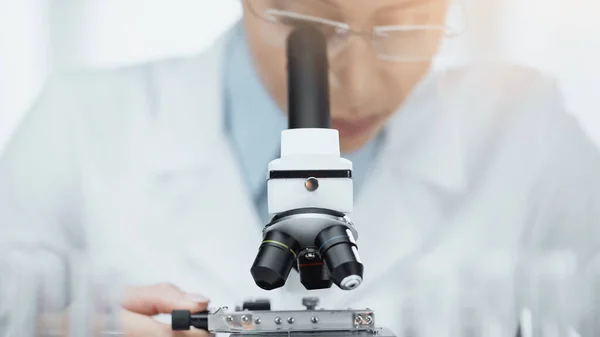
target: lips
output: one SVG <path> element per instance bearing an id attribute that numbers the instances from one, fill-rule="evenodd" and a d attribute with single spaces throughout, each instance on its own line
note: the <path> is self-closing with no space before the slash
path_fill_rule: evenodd
<path id="1" fill-rule="evenodd" d="M 331 122 L 331 127 L 338 130 L 341 137 L 353 137 L 362 136 L 374 127 L 377 123 L 381 117 L 368 117 L 366 118 L 356 119 L 352 120 L 336 118 L 333 118 Z"/>

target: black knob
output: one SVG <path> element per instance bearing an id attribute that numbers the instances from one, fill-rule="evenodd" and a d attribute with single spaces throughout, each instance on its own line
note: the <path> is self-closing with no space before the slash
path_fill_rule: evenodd
<path id="1" fill-rule="evenodd" d="M 253 300 L 244 302 L 242 307 L 242 311 L 246 310 L 253 311 L 270 311 L 271 309 L 270 300 L 268 299 L 255 299 Z"/>
<path id="2" fill-rule="evenodd" d="M 319 299 L 316 297 L 306 297 L 302 299 L 302 303 L 306 308 L 308 310 L 313 310 L 317 307 L 319 303 Z"/>
<path id="3" fill-rule="evenodd" d="M 176 310 L 172 312 L 172 321 L 171 323 L 173 332 L 174 331 L 183 331 L 190 330 L 191 326 L 191 312 L 186 310 Z"/>
<path id="4" fill-rule="evenodd" d="M 204 311 L 199 313 L 193 314 L 189 311 L 185 310 L 173 310 L 171 316 L 171 325 L 173 331 L 185 331 L 189 330 L 193 327 L 199 329 L 208 331 L 208 317 L 209 311 Z"/>

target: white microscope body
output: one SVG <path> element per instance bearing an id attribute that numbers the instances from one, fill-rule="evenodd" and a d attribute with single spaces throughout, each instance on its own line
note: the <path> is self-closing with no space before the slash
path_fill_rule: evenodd
<path id="1" fill-rule="evenodd" d="M 338 131 L 333 129 L 290 129 L 282 131 L 281 140 L 281 158 L 271 162 L 268 167 L 269 172 L 268 181 L 268 204 L 269 214 L 273 216 L 280 213 L 295 209 L 310 207 L 329 209 L 348 214 L 353 211 L 353 198 L 352 163 L 348 160 L 340 157 L 340 151 Z M 271 172 L 297 172 L 296 178 L 282 179 L 270 179 Z"/>

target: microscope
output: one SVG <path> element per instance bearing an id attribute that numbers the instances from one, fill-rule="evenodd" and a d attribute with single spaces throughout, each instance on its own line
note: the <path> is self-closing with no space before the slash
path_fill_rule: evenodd
<path id="1" fill-rule="evenodd" d="M 334 284 L 342 290 L 352 291 L 362 283 L 364 267 L 360 260 L 356 241 L 358 234 L 347 214 L 353 211 L 352 162 L 340 157 L 339 132 L 330 128 L 329 71 L 326 39 L 319 30 L 309 27 L 299 27 L 290 34 L 287 41 L 289 126 L 281 135 L 281 157 L 269 163 L 267 176 L 268 210 L 273 219 L 263 228 L 263 239 L 250 271 L 257 286 L 265 290 L 273 290 L 284 286 L 293 268 L 298 272 L 302 284 L 307 290 L 328 289 Z M 376 327 L 374 312 L 369 309 L 325 310 L 318 307 L 318 298 L 307 297 L 302 300 L 306 310 L 273 311 L 268 300 L 249 300 L 232 312 L 226 307 L 201 313 L 177 310 L 172 313 L 172 330 L 188 330 L 192 327 L 215 333 L 227 333 L 234 337 L 249 334 L 276 336 L 305 335 L 323 335 L 335 337 L 348 335 L 394 337 L 389 330 Z"/>
<path id="2" fill-rule="evenodd" d="M 281 157 L 269 163 L 267 179 L 268 210 L 273 219 L 263 229 L 263 240 L 251 269 L 251 273 L 257 285 L 262 289 L 271 290 L 284 286 L 290 272 L 295 267 L 299 274 L 301 282 L 307 290 L 331 288 L 332 283 L 344 290 L 353 290 L 361 284 L 363 275 L 363 266 L 360 261 L 356 242 L 357 232 L 346 214 L 353 211 L 353 198 L 352 163 L 348 160 L 341 158 L 338 131 L 330 128 L 329 74 L 326 39 L 316 29 L 300 28 L 290 34 L 287 45 L 288 67 L 288 129 L 281 133 Z"/>

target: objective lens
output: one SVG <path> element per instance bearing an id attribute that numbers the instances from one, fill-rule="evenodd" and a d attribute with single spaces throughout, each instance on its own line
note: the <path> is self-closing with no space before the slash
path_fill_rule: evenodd
<path id="1" fill-rule="evenodd" d="M 357 246 L 352 233 L 346 226 L 340 225 L 335 225 L 325 229 L 319 233 L 315 241 L 316 246 L 319 247 L 319 253 L 323 259 L 329 271 L 331 280 L 339 287 L 344 290 L 351 290 L 359 286 L 362 282 L 363 270 L 363 266 L 358 255 Z"/>
<path id="2" fill-rule="evenodd" d="M 258 252 L 257 256 L 251 268 L 251 273 L 256 284 L 261 288 L 265 290 L 272 290 L 284 286 L 288 276 L 296 260 L 296 255 L 300 247 L 299 243 L 290 235 L 274 230 L 267 232 Z"/>

